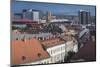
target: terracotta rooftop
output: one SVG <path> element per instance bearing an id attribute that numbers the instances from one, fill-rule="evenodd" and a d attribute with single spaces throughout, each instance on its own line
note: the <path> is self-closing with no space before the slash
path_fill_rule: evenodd
<path id="1" fill-rule="evenodd" d="M 16 20 L 13 21 L 15 21 L 19 22 L 17 21 L 24 22 L 28 22 L 26 21 L 31 22 L 32 22 L 32 20 L 26 19 L 20 19 Z"/>
<path id="2" fill-rule="evenodd" d="M 12 24 L 37 24 L 39 22 L 27 19 L 19 19 L 17 20 L 12 20 Z"/>
<path id="3" fill-rule="evenodd" d="M 52 47 L 58 45 L 62 44 L 66 41 L 64 41 L 59 38 L 52 38 L 54 39 L 49 39 L 41 42 L 42 45 L 46 48 Z"/>
<path id="4" fill-rule="evenodd" d="M 43 59 L 45 59 L 49 57 L 48 53 L 45 51 L 43 49 L 41 45 L 38 41 L 34 39 L 29 39 L 31 40 L 13 40 L 11 46 L 12 44 L 12 50 L 11 48 L 12 52 L 12 63 L 13 65 L 20 64 L 28 63 Z"/>

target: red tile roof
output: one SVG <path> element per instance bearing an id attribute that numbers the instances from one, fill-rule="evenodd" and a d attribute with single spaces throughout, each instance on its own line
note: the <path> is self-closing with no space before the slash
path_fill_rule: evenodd
<path id="1" fill-rule="evenodd" d="M 62 44 L 66 41 L 60 40 L 60 38 L 52 38 L 54 39 L 49 39 L 41 42 L 42 45 L 43 43 L 43 46 L 47 48 L 50 47 Z"/>
<path id="2" fill-rule="evenodd" d="M 20 64 L 28 63 L 43 59 L 50 57 L 49 56 L 47 52 L 43 50 L 42 46 L 41 45 L 37 40 L 33 39 L 24 41 L 18 40 L 16 40 L 12 41 L 12 50 L 11 48 L 12 52 L 12 63 L 13 65 Z"/>
<path id="3" fill-rule="evenodd" d="M 15 21 L 19 22 L 17 21 L 22 22 L 32 22 L 32 20 L 26 19 L 21 19 L 17 20 L 13 20 Z"/>
<path id="4" fill-rule="evenodd" d="M 15 24 L 37 24 L 38 22 L 39 21 L 35 21 L 27 19 L 19 19 L 17 20 L 13 20 L 12 23 Z"/>

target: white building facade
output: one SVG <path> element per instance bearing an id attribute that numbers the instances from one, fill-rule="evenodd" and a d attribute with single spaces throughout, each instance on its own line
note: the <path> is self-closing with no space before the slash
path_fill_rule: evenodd
<path id="1" fill-rule="evenodd" d="M 39 16 L 40 12 L 38 11 L 32 11 L 33 17 L 33 21 L 38 21 L 39 23 L 40 19 L 40 14 Z"/>
<path id="2" fill-rule="evenodd" d="M 65 44 L 67 45 L 66 50 L 67 52 L 71 51 L 77 53 L 78 51 L 78 43 L 74 43 L 73 40 L 71 41 L 69 41 Z"/>
<path id="3" fill-rule="evenodd" d="M 61 44 L 53 47 L 47 48 L 47 52 L 50 54 L 51 58 L 51 63 L 64 62 L 65 52 L 65 43 L 63 44 Z"/>

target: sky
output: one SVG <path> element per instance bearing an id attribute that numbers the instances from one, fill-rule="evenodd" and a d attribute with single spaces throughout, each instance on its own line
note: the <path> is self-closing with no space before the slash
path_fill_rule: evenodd
<path id="1" fill-rule="evenodd" d="M 51 14 L 58 14 L 71 15 L 78 15 L 78 11 L 81 10 L 85 10 L 90 12 L 92 16 L 95 16 L 95 6 L 93 5 L 79 5 L 65 4 L 59 4 L 49 3 L 35 2 L 28 2 L 24 1 L 26 2 L 22 1 L 13 1 L 11 7 L 12 14 L 13 13 L 17 13 L 15 12 L 19 13 L 17 12 L 22 12 L 23 9 L 32 9 L 44 11 L 49 11 L 53 13 Z"/>

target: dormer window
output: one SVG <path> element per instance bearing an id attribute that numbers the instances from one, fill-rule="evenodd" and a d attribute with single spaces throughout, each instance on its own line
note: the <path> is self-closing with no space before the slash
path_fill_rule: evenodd
<path id="1" fill-rule="evenodd" d="M 41 53 L 39 53 L 37 54 L 39 58 L 43 58 L 42 57 Z"/>
<path id="2" fill-rule="evenodd" d="M 25 41 L 26 40 L 25 35 L 22 39 L 22 41 Z"/>
<path id="3" fill-rule="evenodd" d="M 31 40 L 31 38 L 28 39 Z"/>
<path id="4" fill-rule="evenodd" d="M 18 40 L 18 38 L 15 39 Z"/>
<path id="5" fill-rule="evenodd" d="M 75 40 L 72 41 L 75 43 Z"/>
<path id="6" fill-rule="evenodd" d="M 23 61 L 27 59 L 26 58 L 25 56 L 22 56 L 22 59 Z"/>

